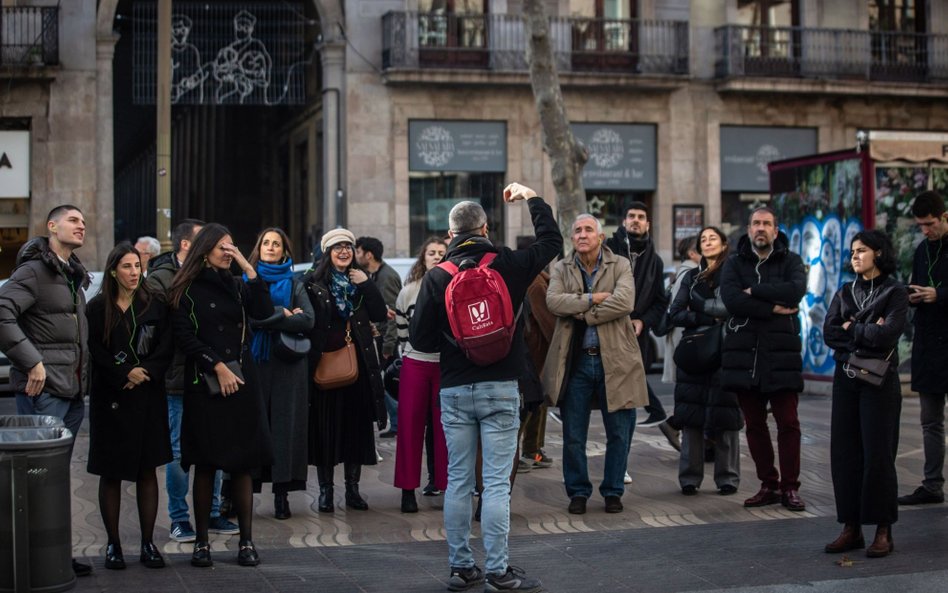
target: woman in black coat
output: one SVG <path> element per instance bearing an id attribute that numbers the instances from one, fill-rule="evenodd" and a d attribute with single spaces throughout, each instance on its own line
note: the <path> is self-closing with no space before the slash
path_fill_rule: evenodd
<path id="1" fill-rule="evenodd" d="M 262 480 L 272 482 L 275 518 L 283 520 L 291 516 L 288 499 L 288 491 L 305 490 L 308 470 L 308 423 L 309 402 L 307 352 L 291 351 L 281 345 L 281 337 L 308 334 L 313 327 L 314 315 L 311 303 L 301 282 L 294 278 L 292 253 L 288 235 L 280 228 L 268 228 L 261 232 L 249 260 L 268 287 L 274 307 L 266 319 L 251 319 L 251 326 L 254 330 L 251 348 L 260 376 L 261 391 L 267 411 L 274 453 L 274 465 L 262 470 Z"/>
<path id="2" fill-rule="evenodd" d="M 310 431 L 310 462 L 316 466 L 320 489 L 318 511 L 334 512 L 333 474 L 335 464 L 343 463 L 347 507 L 358 510 L 367 510 L 368 506 L 358 491 L 362 465 L 377 464 L 373 423 L 385 417 L 384 394 L 372 322 L 381 322 L 387 318 L 387 308 L 379 290 L 363 271 L 354 264 L 354 235 L 346 229 L 333 229 L 322 237 L 321 248 L 324 255 L 314 271 L 306 275 L 303 280 L 313 305 L 316 321 L 312 332 L 311 371 L 317 368 L 323 353 L 343 348 L 348 337 L 354 342 L 358 355 L 358 378 L 353 384 L 336 389 L 323 389 L 313 383 Z"/>
<path id="3" fill-rule="evenodd" d="M 842 286 L 834 297 L 824 322 L 823 331 L 826 344 L 835 350 L 836 369 L 834 378 L 831 426 L 831 466 L 838 521 L 845 526 L 837 539 L 825 546 L 826 553 L 838 553 L 864 547 L 862 524 L 877 524 L 875 538 L 865 554 L 869 557 L 884 557 L 893 550 L 891 526 L 898 518 L 896 459 L 901 403 L 897 346 L 907 320 L 908 297 L 904 286 L 890 275 L 897 269 L 894 250 L 887 235 L 880 231 L 870 230 L 857 233 L 851 241 L 851 263 L 859 278 Z M 858 371 L 849 364 L 853 354 L 865 358 L 889 360 L 890 368 L 881 385 L 876 387 L 855 377 Z"/>
<path id="4" fill-rule="evenodd" d="M 682 429 L 682 443 L 679 467 L 679 482 L 683 495 L 695 495 L 704 477 L 705 435 L 713 442 L 715 455 L 714 480 L 720 495 L 736 494 L 740 479 L 740 457 L 739 434 L 743 422 L 738 400 L 735 394 L 722 388 L 720 363 L 710 370 L 688 372 L 687 364 L 677 366 L 675 388 L 675 410 L 672 424 Z M 689 329 L 720 333 L 729 315 L 720 298 L 720 281 L 721 269 L 728 255 L 727 238 L 717 227 L 706 227 L 700 232 L 697 250 L 702 256 L 701 265 L 686 274 L 669 310 L 672 322 L 675 326 L 685 328 L 687 337 Z"/>
<path id="5" fill-rule="evenodd" d="M 195 465 L 193 496 L 197 532 L 191 564 L 200 567 L 213 566 L 207 537 L 215 470 L 230 472 L 232 498 L 237 511 L 240 530 L 238 564 L 252 567 L 260 562 L 252 540 L 252 473 L 272 464 L 272 451 L 266 414 L 249 345 L 248 317 L 267 317 L 273 310 L 267 286 L 233 243 L 228 229 L 214 223 L 204 226 L 195 238 L 185 262 L 174 278 L 169 295 L 174 310 L 172 316 L 175 338 L 185 357 L 184 402 L 181 441 L 181 463 L 184 468 Z M 246 283 L 230 274 L 231 263 L 236 263 L 248 277 Z"/>
<path id="6" fill-rule="evenodd" d="M 99 476 L 99 506 L 108 537 L 105 565 L 107 569 L 124 569 L 125 565 L 119 534 L 119 518 L 122 480 L 135 481 L 141 533 L 140 561 L 149 568 L 164 568 L 164 560 L 152 540 L 158 504 L 158 489 L 155 468 L 171 461 L 172 456 L 167 418 L 167 404 L 164 375 L 171 361 L 173 344 L 166 308 L 141 285 L 142 271 L 140 255 L 129 243 L 122 243 L 113 249 L 108 256 L 101 292 L 87 304 L 86 313 L 89 323 L 89 345 L 92 364 L 92 387 L 90 397 L 90 444 L 87 471 Z"/>

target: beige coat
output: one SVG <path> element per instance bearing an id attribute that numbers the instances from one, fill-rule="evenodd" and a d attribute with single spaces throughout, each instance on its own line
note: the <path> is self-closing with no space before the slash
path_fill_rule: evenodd
<path id="1" fill-rule="evenodd" d="M 596 326 L 599 338 L 606 385 L 606 399 L 609 412 L 645 406 L 648 401 L 645 370 L 632 323 L 629 316 L 633 308 L 635 288 L 631 267 L 603 244 L 602 249 L 602 262 L 594 280 L 592 292 L 611 292 L 611 296 L 598 305 L 591 305 L 585 289 L 582 273 L 576 263 L 574 252 L 553 266 L 547 296 L 549 310 L 558 317 L 543 371 L 543 385 L 550 405 L 556 405 L 568 383 L 573 346 L 575 315 L 581 315 L 587 325 Z"/>

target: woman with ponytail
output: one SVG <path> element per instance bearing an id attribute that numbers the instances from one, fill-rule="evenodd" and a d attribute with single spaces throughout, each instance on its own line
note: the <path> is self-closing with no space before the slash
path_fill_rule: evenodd
<path id="1" fill-rule="evenodd" d="M 101 292 L 87 304 L 86 313 L 89 323 L 89 348 L 93 366 L 90 402 L 90 444 L 87 471 L 99 476 L 99 506 L 108 537 L 105 564 L 106 569 L 125 569 L 125 564 L 119 534 L 119 519 L 123 480 L 135 481 L 141 537 L 140 562 L 150 568 L 161 568 L 166 564 L 152 540 L 159 495 L 155 468 L 172 461 L 165 384 L 165 371 L 171 362 L 173 349 L 172 335 L 165 306 L 142 285 L 143 271 L 139 254 L 129 243 L 123 243 L 113 248 L 108 257 Z"/>
<path id="2" fill-rule="evenodd" d="M 308 334 L 313 326 L 315 315 L 303 284 L 293 277 L 293 259 L 289 238 L 281 228 L 267 228 L 260 234 L 249 259 L 250 264 L 256 268 L 258 275 L 268 286 L 273 307 L 272 314 L 264 319 L 250 319 L 254 333 L 251 343 L 251 350 L 259 372 L 261 391 L 268 416 L 274 453 L 274 465 L 262 469 L 262 480 L 272 482 L 275 519 L 287 519 L 291 516 L 287 492 L 306 489 L 308 466 L 308 400 L 307 353 L 300 334 Z"/>

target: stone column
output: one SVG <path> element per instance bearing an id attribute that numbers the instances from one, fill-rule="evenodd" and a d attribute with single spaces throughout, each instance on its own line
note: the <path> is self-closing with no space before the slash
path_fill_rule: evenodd
<path id="1" fill-rule="evenodd" d="M 113 136 L 113 61 L 118 35 L 114 34 L 109 36 L 99 36 L 96 41 L 96 184 L 95 211 L 96 215 L 94 244 L 95 248 L 94 261 L 85 262 L 90 269 L 103 269 L 108 254 L 114 245 L 114 159 Z"/>
<path id="2" fill-rule="evenodd" d="M 345 94 L 345 44 L 340 42 L 329 42 L 321 48 L 323 82 L 322 97 L 323 152 L 322 164 L 323 182 L 323 232 L 336 226 L 346 224 L 344 203 L 348 198 L 345 181 L 345 122 L 343 109 Z M 337 193 L 342 190 L 342 204 L 337 203 Z"/>

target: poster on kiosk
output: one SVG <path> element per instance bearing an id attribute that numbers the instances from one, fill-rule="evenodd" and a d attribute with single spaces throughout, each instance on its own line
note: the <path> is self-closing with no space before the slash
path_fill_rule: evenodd
<path id="1" fill-rule="evenodd" d="M 903 283 L 909 280 L 914 249 L 923 238 L 910 214 L 914 196 L 932 188 L 948 196 L 948 133 L 892 131 L 859 131 L 856 148 L 771 162 L 768 166 L 771 204 L 777 213 L 781 228 L 790 239 L 790 248 L 801 256 L 808 269 L 807 292 L 800 306 L 803 350 L 803 368 L 807 392 L 830 394 L 834 366 L 832 352 L 823 342 L 822 325 L 833 296 L 840 286 L 855 278 L 849 263 L 851 237 L 864 228 L 881 228 L 891 237 L 898 256 L 897 276 Z M 902 378 L 906 380 L 910 363 L 912 325 L 909 324 L 899 346 Z"/>

